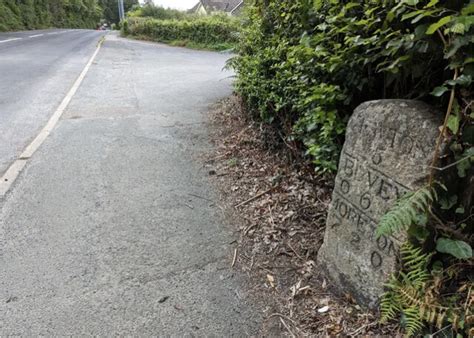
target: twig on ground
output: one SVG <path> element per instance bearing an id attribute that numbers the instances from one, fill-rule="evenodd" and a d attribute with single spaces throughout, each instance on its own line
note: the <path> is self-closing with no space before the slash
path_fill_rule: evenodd
<path id="1" fill-rule="evenodd" d="M 287 330 L 291 337 L 296 338 L 296 336 L 292 331 L 288 325 L 283 319 L 284 318 L 279 317 L 280 322 L 282 323 Z"/>
<path id="2" fill-rule="evenodd" d="M 274 313 L 270 315 L 269 314 L 268 318 L 276 317 L 280 317 L 285 319 L 292 323 L 294 325 L 296 325 L 295 321 L 287 316 L 284 315 L 280 313 Z"/>
<path id="3" fill-rule="evenodd" d="M 247 200 L 236 205 L 235 204 L 235 208 L 237 208 L 245 205 L 265 195 L 269 193 L 278 187 L 279 186 L 273 186 L 273 187 L 261 193 L 260 193 L 253 197 Z"/>
<path id="4" fill-rule="evenodd" d="M 226 153 L 226 154 L 219 155 L 209 159 L 205 161 L 205 163 L 209 163 L 221 158 L 228 156 L 229 154 Z"/>
<path id="5" fill-rule="evenodd" d="M 192 193 L 188 193 L 188 195 L 201 199 L 211 202 L 215 203 L 214 202 L 214 201 L 205 197 L 200 196 Z"/>
<path id="6" fill-rule="evenodd" d="M 243 233 L 244 236 L 247 235 L 250 230 L 254 228 L 257 224 L 258 223 L 254 223 L 250 225 L 246 228 L 245 229 Z"/>
<path id="7" fill-rule="evenodd" d="M 362 326 L 358 329 L 348 334 L 350 336 L 355 336 L 365 329 L 366 329 L 375 325 L 379 322 L 377 321 L 373 321 L 375 322 L 372 322 Z"/>
<path id="8" fill-rule="evenodd" d="M 437 334 L 443 331 L 449 327 L 453 325 L 451 324 L 448 325 L 433 333 L 428 336 L 431 337 L 435 337 L 436 335 Z"/>
<path id="9" fill-rule="evenodd" d="M 288 247 L 293 251 L 298 258 L 304 261 L 305 259 L 297 253 L 295 249 L 291 246 L 290 242 L 287 242 Z"/>
<path id="10" fill-rule="evenodd" d="M 232 267 L 234 267 L 237 259 L 238 249 L 239 248 L 235 248 L 234 253 L 233 260 L 231 266 Z"/>

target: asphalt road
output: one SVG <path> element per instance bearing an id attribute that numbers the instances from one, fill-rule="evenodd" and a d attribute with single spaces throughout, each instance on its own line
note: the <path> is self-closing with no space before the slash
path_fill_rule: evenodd
<path id="1" fill-rule="evenodd" d="M 56 127 L 36 153 L 28 160 L 27 165 L 0 204 L 0 335 L 110 335 L 237 336 L 257 334 L 261 320 L 245 287 L 245 277 L 231 270 L 233 231 L 226 223 L 218 206 L 218 197 L 198 156 L 208 149 L 205 112 L 210 104 L 231 93 L 230 73 L 222 71 L 227 55 L 191 50 L 122 39 L 114 35 L 108 35 L 89 71 Z M 41 129 L 63 98 L 91 56 L 102 33 L 91 31 L 48 31 L 0 35 L 0 172 L 4 171 Z"/>
<path id="2" fill-rule="evenodd" d="M 83 30 L 43 30 L 11 33 L 0 33 L 0 176 L 4 173 L 13 160 L 17 158 L 26 145 L 36 136 L 59 104 L 87 62 L 95 48 L 99 37 L 105 33 L 95 31 Z"/>

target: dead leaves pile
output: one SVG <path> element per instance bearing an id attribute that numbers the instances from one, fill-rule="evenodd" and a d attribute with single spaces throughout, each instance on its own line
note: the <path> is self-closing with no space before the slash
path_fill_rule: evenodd
<path id="1" fill-rule="evenodd" d="M 271 146 L 262 136 L 273 133 L 247 118 L 238 97 L 232 96 L 215 106 L 210 113 L 210 130 L 214 146 L 212 154 L 206 154 L 205 164 L 210 175 L 214 177 L 226 206 L 225 210 L 240 224 L 240 240 L 233 256 L 232 266 L 248 273 L 255 293 L 259 295 L 264 294 L 266 322 L 262 333 L 267 334 L 277 329 L 291 336 L 318 334 L 331 335 L 394 334 L 393 327 L 380 328 L 375 315 L 363 312 L 352 300 L 350 296 L 339 298 L 331 294 L 323 274 L 318 270 L 316 260 L 318 251 L 323 241 L 326 217 L 330 201 L 332 177 L 317 177 L 309 165 L 300 160 L 290 162 L 287 148 Z"/>

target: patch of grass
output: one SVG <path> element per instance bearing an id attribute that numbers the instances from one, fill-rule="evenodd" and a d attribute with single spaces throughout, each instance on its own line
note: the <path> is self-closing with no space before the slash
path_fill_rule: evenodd
<path id="1" fill-rule="evenodd" d="M 158 39 L 145 35 L 125 35 L 121 35 L 126 37 L 135 39 L 140 40 L 155 42 L 162 43 L 172 46 L 179 47 L 183 47 L 197 50 L 218 51 L 230 51 L 235 49 L 236 45 L 231 43 L 200 43 L 192 41 L 186 40 L 164 40 Z"/>
<path id="2" fill-rule="evenodd" d="M 238 159 L 236 158 L 232 158 L 230 159 L 229 159 L 227 163 L 229 167 L 233 167 L 237 166 L 238 162 Z"/>

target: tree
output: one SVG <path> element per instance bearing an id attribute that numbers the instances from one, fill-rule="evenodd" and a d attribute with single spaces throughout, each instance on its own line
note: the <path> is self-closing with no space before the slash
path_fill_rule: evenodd
<path id="1" fill-rule="evenodd" d="M 99 3 L 103 10 L 103 17 L 109 24 L 116 23 L 116 24 L 120 22 L 118 11 L 118 0 L 100 0 Z M 127 12 L 135 6 L 139 5 L 139 0 L 124 0 L 124 4 L 125 12 Z"/>

